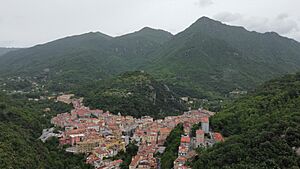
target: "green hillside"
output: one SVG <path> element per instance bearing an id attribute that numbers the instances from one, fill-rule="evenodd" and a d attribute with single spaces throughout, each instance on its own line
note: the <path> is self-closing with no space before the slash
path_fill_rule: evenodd
<path id="1" fill-rule="evenodd" d="M 217 145 L 200 154 L 198 160 L 193 164 L 193 168 L 247 168 L 251 169 L 270 168 L 299 168 L 300 164 L 300 154 L 296 154 L 297 149 L 300 152 L 300 74 L 295 75 L 289 75 L 279 79 L 270 81 L 261 86 L 252 94 L 229 105 L 212 119 L 212 125 L 214 130 L 221 131 L 227 138 L 225 142 Z"/>
<path id="2" fill-rule="evenodd" d="M 54 101 L 41 101 L 37 102 L 29 101 L 25 98 L 17 95 L 10 96 L 0 93 L 0 164 L 0 168 L 5 169 L 47 169 L 53 168 L 60 169 L 91 168 L 91 166 L 86 165 L 83 156 L 81 155 L 76 156 L 70 153 L 65 152 L 65 150 L 58 147 L 58 140 L 54 139 L 43 144 L 38 138 L 41 134 L 43 129 L 51 126 L 50 124 L 50 120 L 52 116 L 62 112 L 69 111 L 71 107 L 58 103 L 54 103 Z M 49 112 L 44 112 L 43 110 L 48 107 L 52 110 Z"/>
<path id="3" fill-rule="evenodd" d="M 287 73 L 298 71 L 300 70 L 300 43 L 290 39 L 282 37 L 275 33 L 267 33 L 263 34 L 255 32 L 251 32 L 241 27 L 229 26 L 205 17 L 201 18 L 184 31 L 174 36 L 171 41 L 164 44 L 163 48 L 153 54 L 154 61 L 148 62 L 144 69 L 153 73 L 162 79 L 166 79 L 171 84 L 178 87 L 195 89 L 197 93 L 203 96 L 221 96 L 237 88 L 245 90 L 252 89 L 257 85 L 271 78 Z"/>
<path id="4" fill-rule="evenodd" d="M 147 27 L 133 33 L 118 37 L 113 37 L 97 32 L 68 37 L 26 49 L 10 52 L 0 57 L 0 77 L 22 76 L 33 77 L 45 83 L 49 90 L 57 90 L 64 91 L 82 84 L 89 83 L 95 80 L 106 79 L 127 71 L 144 70 L 148 72 L 165 83 L 172 89 L 181 95 L 202 98 L 222 98 L 232 90 L 251 90 L 267 80 L 288 73 L 294 73 L 300 70 L 300 43 L 288 38 L 282 37 L 273 32 L 265 33 L 250 32 L 242 27 L 230 26 L 208 18 L 202 17 L 184 31 L 174 36 L 168 32 Z"/>
<path id="5" fill-rule="evenodd" d="M 28 76 L 46 79 L 47 83 L 57 85 L 64 84 L 65 88 L 93 80 L 106 78 L 124 71 L 133 70 L 142 62 L 147 59 L 147 55 L 156 50 L 166 41 L 173 36 L 169 33 L 164 31 L 145 28 L 137 32 L 114 38 L 98 32 L 94 33 L 88 33 L 80 35 L 68 37 L 30 48 L 24 49 L 9 53 L 0 58 L 0 74 L 2 77 L 7 76 Z"/>
<path id="6" fill-rule="evenodd" d="M 95 84 L 91 84 L 80 89 L 76 90 L 78 94 L 85 97 L 85 104 L 91 107 L 96 108 L 105 109 L 117 114 L 119 112 L 125 115 L 131 115 L 137 117 L 148 115 L 157 118 L 162 118 L 168 115 L 177 115 L 182 113 L 186 108 L 179 98 L 177 94 L 173 92 L 165 85 L 157 81 L 152 77 L 149 74 L 137 71 L 133 72 L 128 72 L 120 75 L 112 79 L 108 80 L 104 82 L 99 82 Z"/>

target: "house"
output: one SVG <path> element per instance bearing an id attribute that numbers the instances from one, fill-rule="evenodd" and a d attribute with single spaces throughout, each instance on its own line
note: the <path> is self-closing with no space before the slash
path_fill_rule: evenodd
<path id="1" fill-rule="evenodd" d="M 174 162 L 174 169 L 178 169 L 182 168 L 185 164 L 187 160 L 187 159 L 188 158 L 184 157 L 181 156 L 177 158 Z"/>
<path id="2" fill-rule="evenodd" d="M 178 156 L 186 157 L 188 153 L 189 149 L 187 146 L 181 146 L 183 145 L 179 146 L 178 152 Z"/>
<path id="3" fill-rule="evenodd" d="M 82 141 L 82 139 L 86 136 L 83 134 L 71 134 L 70 137 L 70 143 L 72 146 L 81 141 Z"/>
<path id="4" fill-rule="evenodd" d="M 141 159 L 141 156 L 139 155 L 135 155 L 137 156 L 132 157 L 132 160 L 129 166 L 129 169 L 136 169 Z"/>
<path id="5" fill-rule="evenodd" d="M 72 94 L 64 94 L 66 95 L 62 95 L 57 97 L 57 101 L 58 101 L 68 104 L 72 103 L 72 99 L 70 99 L 76 95 Z"/>
<path id="6" fill-rule="evenodd" d="M 92 154 L 96 155 L 98 158 L 102 160 L 104 157 L 108 157 L 109 156 L 109 152 L 108 151 L 103 149 L 99 147 L 98 147 L 94 149 Z"/>
<path id="7" fill-rule="evenodd" d="M 104 161 L 101 166 L 95 168 L 98 169 L 120 169 L 120 164 L 124 161 L 120 159 L 119 160 L 109 161 Z"/>
<path id="8" fill-rule="evenodd" d="M 217 142 L 223 142 L 224 140 L 223 135 L 222 137 L 221 133 L 215 132 L 213 135 L 214 140 Z"/>
<path id="9" fill-rule="evenodd" d="M 196 136 L 195 147 L 197 148 L 204 145 L 204 131 L 201 129 L 197 130 L 196 131 Z"/>
<path id="10" fill-rule="evenodd" d="M 188 147 L 190 147 L 191 142 L 191 138 L 188 136 L 181 136 L 181 144 L 180 145 Z"/>
<path id="11" fill-rule="evenodd" d="M 201 120 L 201 127 L 204 132 L 205 133 L 209 133 L 209 118 L 207 117 L 202 117 Z"/>
<path id="12" fill-rule="evenodd" d="M 93 165 L 94 163 L 95 162 L 99 160 L 101 160 L 94 154 L 90 154 L 86 159 L 86 163 L 89 164 Z"/>

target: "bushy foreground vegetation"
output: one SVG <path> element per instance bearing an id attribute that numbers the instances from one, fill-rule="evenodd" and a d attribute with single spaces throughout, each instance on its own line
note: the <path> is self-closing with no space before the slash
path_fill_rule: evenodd
<path id="1" fill-rule="evenodd" d="M 14 96 L 8 96 L 0 92 L 0 168 L 7 169 L 50 169 L 50 168 L 61 169 L 92 168 L 85 164 L 83 155 L 74 155 L 66 152 L 62 149 L 58 147 L 58 139 L 52 139 L 44 144 L 37 138 L 41 135 L 42 129 L 50 127 L 50 119 L 52 115 L 70 110 L 69 106 L 51 101 L 39 101 L 41 102 L 28 101 L 24 98 L 16 95 Z M 51 108 L 51 112 L 44 112 L 43 110 L 48 107 Z"/>
<path id="2" fill-rule="evenodd" d="M 299 168 L 300 164 L 300 156 L 296 154 L 296 150 L 300 148 L 300 74 L 296 75 L 289 75 L 279 79 L 267 82 L 253 93 L 248 96 L 229 105 L 221 112 L 216 115 L 212 120 L 214 130 L 221 131 L 224 135 L 228 137 L 224 143 L 218 144 L 211 148 L 199 154 L 198 160 L 194 160 L 193 169 L 204 168 L 247 168 L 251 169 L 268 168 Z"/>
<path id="3" fill-rule="evenodd" d="M 162 118 L 169 115 L 177 115 L 182 113 L 186 108 L 182 102 L 177 94 L 173 92 L 165 85 L 157 81 L 150 75 L 146 73 L 138 71 L 128 72 L 120 75 L 113 79 L 104 81 L 81 88 L 77 90 L 78 95 L 81 95 L 85 97 L 85 104 L 93 108 L 98 108 L 108 110 L 116 114 L 120 112 L 124 115 L 131 115 L 135 117 L 139 117 L 147 115 L 157 118 Z"/>
<path id="4" fill-rule="evenodd" d="M 169 136 L 168 136 L 164 145 L 166 147 L 165 151 L 161 156 L 161 168 L 164 169 L 169 169 L 173 167 L 174 163 L 173 163 L 176 159 L 178 155 L 178 148 L 180 144 L 180 139 L 182 134 L 184 134 L 183 127 L 183 125 L 182 124 L 178 124 L 171 132 Z"/>

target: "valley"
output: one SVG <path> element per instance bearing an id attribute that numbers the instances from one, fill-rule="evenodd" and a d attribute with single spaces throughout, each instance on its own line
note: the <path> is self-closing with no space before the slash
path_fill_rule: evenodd
<path id="1" fill-rule="evenodd" d="M 71 99 L 69 95 L 62 95 L 56 99 L 68 103 L 72 103 L 74 108 L 71 112 L 61 113 L 51 119 L 51 123 L 58 129 L 57 134 L 47 133 L 49 139 L 51 136 L 58 137 L 60 145 L 69 145 L 70 147 L 66 148 L 66 152 L 71 152 L 76 154 L 80 153 L 87 154 L 86 163 L 93 165 L 96 168 L 138 168 L 142 167 L 155 168 L 182 168 L 187 160 L 197 154 L 194 149 L 199 148 L 211 147 L 217 142 L 225 141 L 221 134 L 210 131 L 209 126 L 209 117 L 216 113 L 205 110 L 192 110 L 178 116 L 168 116 L 163 119 L 154 120 L 151 116 L 143 116 L 140 118 L 135 118 L 132 116 L 123 116 L 120 112 L 117 116 L 99 109 L 92 110 L 82 104 L 83 98 L 77 99 Z M 178 153 L 171 162 L 165 160 L 171 141 L 172 134 L 180 125 L 182 129 L 181 135 L 175 135 L 180 138 L 180 146 L 175 147 Z M 136 146 L 137 150 L 129 160 L 120 159 L 118 157 L 120 153 L 128 153 L 129 146 Z M 192 127 L 201 123 L 201 127 L 197 129 L 194 137 L 190 137 Z M 160 156 L 154 157 L 158 154 L 161 154 L 161 161 L 158 163 Z"/>
<path id="2" fill-rule="evenodd" d="M 157 168 L 161 169 L 240 168 L 258 169 L 263 168 L 299 168 L 300 164 L 300 43 L 295 40 L 284 37 L 274 32 L 258 33 L 239 26 L 233 26 L 205 17 L 201 17 L 186 29 L 174 35 L 167 31 L 145 27 L 135 32 L 115 37 L 98 32 L 93 32 L 61 38 L 47 43 L 25 48 L 0 48 L 0 168 L 49 168 L 62 169 L 67 168 L 126 169 Z"/>

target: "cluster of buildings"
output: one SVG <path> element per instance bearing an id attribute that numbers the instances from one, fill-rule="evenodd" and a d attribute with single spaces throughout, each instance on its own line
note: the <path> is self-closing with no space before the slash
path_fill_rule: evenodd
<path id="1" fill-rule="evenodd" d="M 74 108 L 70 113 L 65 113 L 59 114 L 51 119 L 51 123 L 60 128 L 62 131 L 59 137 L 59 141 L 60 145 L 67 145 L 68 147 L 66 151 L 74 153 L 82 153 L 89 154 L 86 160 L 86 162 L 94 166 L 98 169 L 102 169 L 117 168 L 122 162 L 122 160 L 117 160 L 113 161 L 109 160 L 104 160 L 104 158 L 112 157 L 116 155 L 121 151 L 126 151 L 125 147 L 128 143 L 124 137 L 122 133 L 126 131 L 126 127 L 130 126 L 134 124 L 134 118 L 129 116 L 125 117 L 120 115 L 114 115 L 108 112 L 104 112 L 103 110 L 90 110 L 89 108 L 82 105 L 81 100 L 73 100 L 73 104 Z"/>
<path id="2" fill-rule="evenodd" d="M 182 115 L 178 116 L 168 116 L 163 119 L 155 120 L 149 117 L 144 117 L 140 120 L 147 118 L 146 122 L 142 123 L 137 126 L 131 139 L 135 141 L 139 146 L 139 150 L 137 155 L 131 159 L 132 161 L 129 167 L 130 169 L 149 168 L 157 168 L 158 162 L 154 155 L 158 152 L 163 154 L 165 147 L 163 146 L 167 138 L 170 133 L 179 123 L 183 124 L 185 136 L 181 139 L 189 142 L 179 147 L 180 151 L 179 153 L 183 153 L 182 156 L 186 156 L 186 153 L 192 152 L 191 139 L 189 136 L 192 128 L 194 124 L 203 123 L 203 128 L 208 131 L 209 129 L 209 123 L 208 118 L 214 113 L 204 110 L 195 110 L 193 111 L 186 112 Z M 186 144 L 188 146 L 182 146 Z"/>
<path id="3" fill-rule="evenodd" d="M 123 160 L 110 160 L 109 157 L 113 157 L 121 151 L 126 151 L 126 147 L 130 142 L 136 144 L 139 148 L 136 156 L 133 157 L 128 169 L 141 169 L 159 168 L 159 162 L 155 155 L 157 153 L 163 153 L 165 149 L 164 144 L 171 131 L 181 122 L 184 128 L 184 134 L 181 138 L 181 142 L 178 153 L 178 157 L 174 162 L 174 168 L 183 169 L 188 158 L 195 155 L 194 148 L 202 146 L 207 146 L 212 144 L 216 141 L 222 141 L 222 135 L 219 133 L 211 133 L 209 130 L 209 117 L 215 113 L 205 110 L 195 110 L 186 112 L 182 115 L 178 116 L 169 116 L 162 119 L 155 120 L 148 116 L 137 118 L 130 116 L 115 115 L 101 110 L 91 110 L 87 107 L 83 106 L 82 99 L 72 99 L 71 102 L 75 108 L 69 113 L 65 113 L 59 114 L 51 119 L 51 123 L 60 128 L 61 132 L 59 136 L 59 144 L 69 146 L 65 151 L 76 153 L 83 153 L 88 154 L 86 162 L 94 166 L 98 169 L 118 169 Z M 196 131 L 196 137 L 190 137 L 192 125 L 201 123 L 201 128 Z M 58 98 L 64 102 L 69 102 L 70 96 Z"/>
<path id="4" fill-rule="evenodd" d="M 207 125 L 209 125 L 208 117 L 203 117 L 201 123 L 201 128 L 197 130 L 196 131 L 196 136 L 194 137 L 190 137 L 190 135 L 183 135 L 181 136 L 180 145 L 178 149 L 178 157 L 174 162 L 174 169 L 189 169 L 189 167 L 185 165 L 187 161 L 196 155 L 195 149 L 201 147 L 205 148 L 206 147 L 211 146 L 217 142 L 223 142 L 224 140 L 223 136 L 219 133 L 209 132 L 211 131 L 207 130 Z"/>

